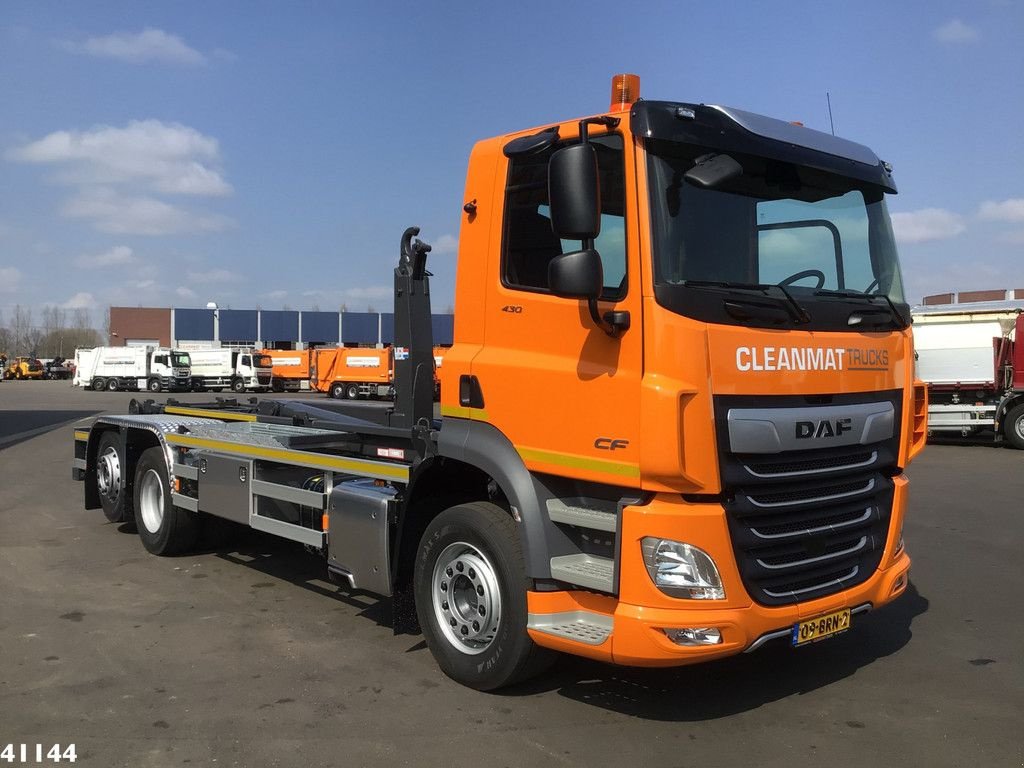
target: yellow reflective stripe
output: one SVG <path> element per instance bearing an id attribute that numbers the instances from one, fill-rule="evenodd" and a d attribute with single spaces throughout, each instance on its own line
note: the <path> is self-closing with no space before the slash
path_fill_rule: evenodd
<path id="1" fill-rule="evenodd" d="M 409 478 L 409 467 L 368 460 L 329 456 L 313 453 L 273 448 L 194 437 L 190 435 L 168 434 L 165 439 L 169 444 L 192 448 L 205 448 L 246 458 L 260 458 L 303 465 L 314 468 L 343 471 L 370 477 L 407 482 Z"/>
<path id="2" fill-rule="evenodd" d="M 238 421 L 255 422 L 258 417 L 254 414 L 249 414 L 215 410 L 209 409 L 189 408 L 176 406 L 166 406 L 164 412 L 170 414 L 203 417 L 218 419 L 228 421 Z"/>
<path id="3" fill-rule="evenodd" d="M 84 441 L 88 440 L 90 433 L 88 430 L 74 430 L 74 436 L 75 440 Z"/>
<path id="4" fill-rule="evenodd" d="M 480 421 L 486 421 L 490 420 L 485 409 L 456 406 L 441 405 L 441 415 L 450 417 L 472 419 Z"/>
<path id="5" fill-rule="evenodd" d="M 581 469 L 634 478 L 639 478 L 640 472 L 637 465 L 605 460 L 594 459 L 573 454 L 559 453 L 524 447 L 516 446 L 516 450 L 525 461 L 531 461 L 547 463 L 577 469 Z"/>

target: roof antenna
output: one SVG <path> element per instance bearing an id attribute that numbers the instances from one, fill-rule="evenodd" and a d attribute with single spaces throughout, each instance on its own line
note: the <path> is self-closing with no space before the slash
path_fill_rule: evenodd
<path id="1" fill-rule="evenodd" d="M 826 95 L 828 107 L 828 112 L 830 123 L 831 132 L 834 137 L 835 133 L 831 106 L 830 95 L 828 91 L 826 91 Z"/>

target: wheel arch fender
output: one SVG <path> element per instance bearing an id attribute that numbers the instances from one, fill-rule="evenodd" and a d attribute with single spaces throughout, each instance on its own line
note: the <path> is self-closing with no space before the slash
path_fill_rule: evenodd
<path id="1" fill-rule="evenodd" d="M 494 482 L 507 501 L 510 512 L 520 531 L 527 576 L 536 579 L 551 579 L 550 559 L 558 538 L 563 536 L 549 519 L 541 490 L 514 446 L 503 433 L 491 424 L 466 419 L 449 417 L 444 420 L 438 439 L 438 449 L 441 456 L 456 460 L 481 472 Z"/>

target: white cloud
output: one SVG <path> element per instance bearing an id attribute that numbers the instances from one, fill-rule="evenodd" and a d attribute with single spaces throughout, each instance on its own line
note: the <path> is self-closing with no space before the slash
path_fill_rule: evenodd
<path id="1" fill-rule="evenodd" d="M 5 293 L 10 293 L 14 292 L 18 289 L 22 274 L 16 267 L 0 267 L 0 292 Z"/>
<path id="2" fill-rule="evenodd" d="M 978 40 L 980 36 L 979 31 L 974 27 L 967 24 L 959 19 L 953 19 L 933 30 L 933 37 L 940 42 L 951 43 L 969 43 Z"/>
<path id="3" fill-rule="evenodd" d="M 122 32 L 104 36 L 87 38 L 83 43 L 67 42 L 61 43 L 62 47 L 70 51 L 103 58 L 109 58 L 133 64 L 157 63 L 195 66 L 204 64 L 207 60 L 203 54 L 188 45 L 178 36 L 156 28 L 146 28 L 139 32 Z"/>
<path id="4" fill-rule="evenodd" d="M 450 234 L 444 234 L 435 240 L 433 244 L 432 253 L 435 255 L 444 255 L 455 254 L 457 251 L 458 241 L 456 237 Z"/>
<path id="5" fill-rule="evenodd" d="M 346 299 L 358 300 L 365 299 L 384 299 L 393 296 L 393 287 L 383 286 L 371 286 L 369 287 L 359 287 L 346 289 L 341 292 L 342 296 Z"/>
<path id="6" fill-rule="evenodd" d="M 207 271 L 189 271 L 187 274 L 189 280 L 196 283 L 225 283 L 234 281 L 239 279 L 239 276 L 225 269 L 215 269 Z"/>
<path id="7" fill-rule="evenodd" d="M 982 219 L 1014 223 L 1024 222 L 1024 198 L 1012 198 L 1001 201 L 985 201 L 980 205 L 978 215 Z"/>
<path id="8" fill-rule="evenodd" d="M 88 269 L 96 269 L 114 266 L 121 266 L 134 263 L 138 260 L 130 247 L 121 245 L 112 248 L 102 253 L 90 255 L 80 255 L 75 261 L 77 266 Z"/>
<path id="9" fill-rule="evenodd" d="M 948 210 L 935 208 L 928 208 L 910 212 L 894 213 L 891 217 L 896 238 L 901 243 L 917 243 L 947 239 L 963 233 L 966 229 L 962 216 Z"/>
<path id="10" fill-rule="evenodd" d="M 145 279 L 147 280 L 135 281 L 129 284 L 132 289 L 139 290 L 144 290 L 152 288 L 156 286 L 156 281 L 152 279 Z"/>
<path id="11" fill-rule="evenodd" d="M 219 169 L 220 153 L 218 141 L 180 123 L 167 123 L 157 120 L 130 121 L 125 127 L 97 126 L 87 131 L 56 131 L 34 142 L 8 152 L 9 159 L 27 163 L 61 165 L 67 170 L 58 180 L 73 185 L 135 183 L 161 193 L 206 196 L 223 196 L 231 194 L 232 188 L 224 179 Z"/>
<path id="12" fill-rule="evenodd" d="M 288 291 L 284 290 L 274 290 L 265 295 L 269 298 L 274 299 L 278 299 L 286 297 L 288 295 Z"/>
<path id="13" fill-rule="evenodd" d="M 58 131 L 6 153 L 10 160 L 57 167 L 56 183 L 76 188 L 75 194 L 64 204 L 63 215 L 89 220 L 97 230 L 114 233 L 156 235 L 222 230 L 231 222 L 221 215 L 183 209 L 164 200 L 161 196 L 176 195 L 215 197 L 230 195 L 233 191 L 220 169 L 220 149 L 217 141 L 188 126 L 155 120 L 131 121 L 124 127 L 97 126 L 87 131 Z"/>
<path id="14" fill-rule="evenodd" d="M 92 294 L 88 292 L 78 292 L 60 306 L 66 309 L 89 309 L 96 306 L 96 302 Z"/>
<path id="15" fill-rule="evenodd" d="M 63 215 L 72 218 L 80 218 L 90 220 L 97 230 L 115 234 L 162 235 L 193 232 L 220 231 L 230 225 L 230 220 L 220 215 L 195 213 L 150 196 L 125 196 L 108 187 L 89 187 L 68 201 L 62 210 Z"/>
<path id="16" fill-rule="evenodd" d="M 195 298 L 197 294 L 191 289 L 185 286 L 180 286 L 175 289 L 175 293 L 178 297 L 186 299 L 191 299 Z"/>

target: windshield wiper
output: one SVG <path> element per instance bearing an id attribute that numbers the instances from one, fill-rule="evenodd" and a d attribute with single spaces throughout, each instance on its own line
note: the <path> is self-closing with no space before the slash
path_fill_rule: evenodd
<path id="1" fill-rule="evenodd" d="M 859 299 L 869 303 L 874 304 L 876 299 L 880 298 L 885 301 L 891 314 L 898 322 L 901 328 L 905 328 L 910 324 L 887 294 L 881 293 L 875 293 L 869 294 L 854 290 L 817 289 L 814 295 L 819 296 L 831 296 L 841 298 Z"/>
<path id="2" fill-rule="evenodd" d="M 767 284 L 725 281 L 685 280 L 682 285 L 689 287 L 719 287 L 728 289 L 755 290 L 759 291 L 767 297 L 781 302 L 785 304 L 793 320 L 799 323 L 806 323 L 810 321 L 810 316 L 785 287 L 779 284 Z M 783 298 L 771 296 L 768 291 L 773 288 L 777 288 L 783 294 Z"/>

